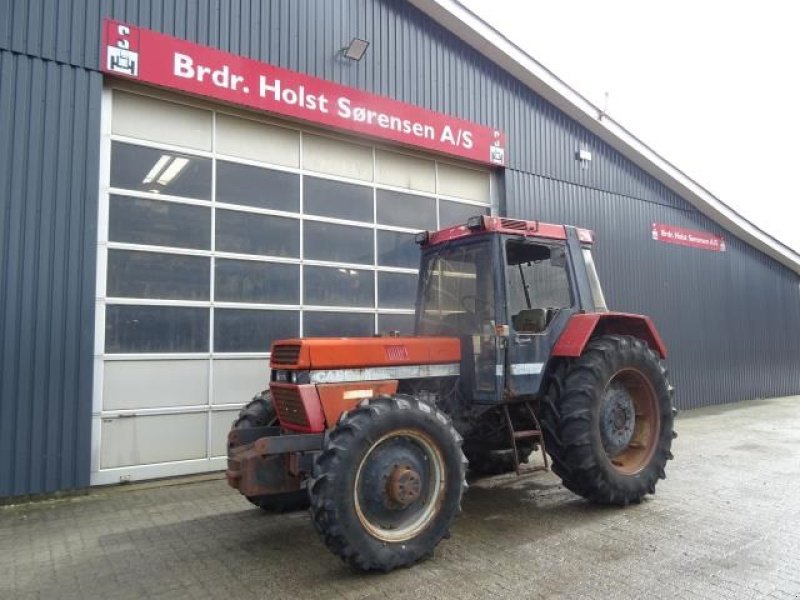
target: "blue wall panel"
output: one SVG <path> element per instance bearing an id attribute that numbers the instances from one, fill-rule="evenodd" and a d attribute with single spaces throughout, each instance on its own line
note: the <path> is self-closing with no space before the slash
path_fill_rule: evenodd
<path id="1" fill-rule="evenodd" d="M 671 353 L 668 361 L 676 391 L 676 403 L 683 409 L 753 398 L 795 394 L 800 390 L 800 287 L 797 275 L 733 236 L 699 213 L 596 190 L 513 170 L 506 171 L 507 213 L 512 216 L 570 223 L 596 230 L 598 237 L 595 253 L 608 304 L 612 309 L 651 314 Z M 726 252 L 714 252 L 653 241 L 649 234 L 652 221 L 707 231 L 726 236 Z"/>
<path id="2" fill-rule="evenodd" d="M 0 184 L 0 356 L 0 496 L 29 494 L 87 485 L 89 460 L 98 173 L 100 77 L 99 73 L 0 50 Z"/>

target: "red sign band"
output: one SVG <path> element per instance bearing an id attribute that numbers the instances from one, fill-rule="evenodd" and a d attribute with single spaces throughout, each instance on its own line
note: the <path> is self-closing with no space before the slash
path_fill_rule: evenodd
<path id="1" fill-rule="evenodd" d="M 102 70 L 106 73 L 302 120 L 493 165 L 505 165 L 505 136 L 499 131 L 446 115 L 316 78 L 168 36 L 149 30 L 106 19 L 103 26 Z"/>
<path id="2" fill-rule="evenodd" d="M 653 240 L 671 244 L 691 247 L 720 252 L 724 252 L 726 247 L 724 238 L 707 232 L 692 230 L 674 226 L 657 223 L 653 223 L 651 227 L 651 236 Z"/>

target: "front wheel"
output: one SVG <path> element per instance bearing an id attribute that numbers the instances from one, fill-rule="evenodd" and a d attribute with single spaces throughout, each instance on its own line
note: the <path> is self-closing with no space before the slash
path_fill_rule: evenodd
<path id="1" fill-rule="evenodd" d="M 459 510 L 465 479 L 466 460 L 461 450 L 461 439 L 446 416 L 434 407 L 411 396 L 397 395 L 372 398 L 342 416 L 323 443 L 323 448 L 315 463 L 314 477 L 309 487 L 312 521 L 329 549 L 356 569 L 386 571 L 413 564 L 430 555 L 442 538 L 448 535 L 451 522 Z"/>
<path id="2" fill-rule="evenodd" d="M 674 437 L 673 426 L 672 389 L 668 382 L 666 370 L 656 354 L 642 340 L 628 336 L 608 335 L 591 340 L 583 354 L 568 369 L 560 384 L 554 382 L 544 404 L 543 425 L 547 449 L 553 460 L 553 469 L 568 489 L 594 502 L 605 504 L 625 505 L 638 502 L 648 493 L 654 493 L 657 480 L 665 478 L 665 463 L 672 458 L 671 444 Z"/>

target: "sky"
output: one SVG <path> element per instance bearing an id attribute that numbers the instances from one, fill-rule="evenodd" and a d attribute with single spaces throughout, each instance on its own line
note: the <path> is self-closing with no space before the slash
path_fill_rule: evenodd
<path id="1" fill-rule="evenodd" d="M 473 11 L 593 103 L 601 107 L 608 92 L 607 113 L 653 149 L 747 219 L 788 246 L 800 253 L 800 44 L 800 3 L 774 0 L 747 1 L 693 0 L 650 2 L 630 0 L 460 0 Z"/>

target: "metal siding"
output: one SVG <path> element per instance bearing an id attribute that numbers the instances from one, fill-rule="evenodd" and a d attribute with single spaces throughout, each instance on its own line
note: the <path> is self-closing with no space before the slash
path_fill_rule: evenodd
<path id="1" fill-rule="evenodd" d="M 90 433 L 95 261 L 100 81 L 100 74 L 0 50 L 0 154 L 8 159 L 0 162 L 0 194 L 3 199 L 0 215 L 0 464 L 0 497 L 84 487 L 88 484 Z"/>
<path id="2" fill-rule="evenodd" d="M 736 238 L 694 210 L 683 210 L 507 169 L 506 178 L 509 216 L 571 223 L 596 230 L 599 239 L 594 251 L 609 307 L 652 315 L 670 350 L 669 362 L 678 406 L 688 408 L 753 398 L 795 394 L 800 390 L 800 337 L 800 277 Z M 709 231 L 726 237 L 727 252 L 719 253 L 655 242 L 650 239 L 650 224 L 654 221 Z"/>
<path id="3" fill-rule="evenodd" d="M 2 300 L 0 389 L 0 496 L 78 487 L 88 483 L 100 88 L 103 77 L 98 73 L 101 18 L 106 15 L 181 38 L 398 99 L 504 130 L 508 137 L 508 166 L 500 185 L 506 189 L 505 210 L 515 216 L 563 221 L 594 228 L 599 233 L 598 262 L 611 305 L 653 315 L 671 349 L 670 365 L 683 408 L 752 397 L 800 392 L 800 293 L 796 275 L 728 234 L 728 253 L 719 254 L 655 243 L 649 239 L 649 223 L 654 220 L 726 234 L 681 198 L 410 5 L 392 0 L 146 0 L 119 2 L 108 0 L 0 0 L 0 100 L 0 151 L 10 159 L 0 164 L 3 203 L 0 207 L 0 296 Z M 371 41 L 365 60 L 355 63 L 336 55 L 355 35 Z M 582 143 L 594 154 L 587 169 L 574 158 Z"/>

